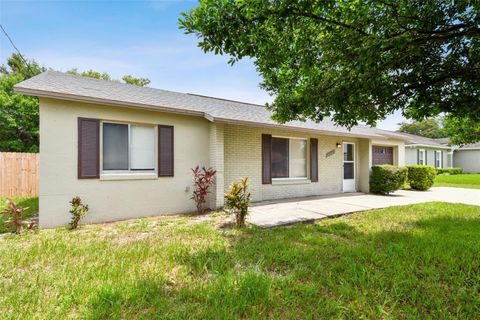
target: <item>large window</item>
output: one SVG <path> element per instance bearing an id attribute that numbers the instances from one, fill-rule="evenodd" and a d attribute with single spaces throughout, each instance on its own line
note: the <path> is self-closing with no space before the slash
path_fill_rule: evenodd
<path id="1" fill-rule="evenodd" d="M 426 163 L 426 151 L 423 149 L 419 149 L 418 152 L 418 164 L 421 165 L 425 165 Z"/>
<path id="2" fill-rule="evenodd" d="M 442 166 L 442 152 L 440 151 L 435 151 L 436 154 L 435 159 L 435 167 L 437 168 L 441 168 Z"/>
<path id="3" fill-rule="evenodd" d="M 273 137 L 272 140 L 272 155 L 271 162 L 272 178 L 307 178 L 307 140 L 303 139 L 293 139 Z"/>
<path id="4" fill-rule="evenodd" d="M 153 126 L 127 124 L 111 123 L 104 122 L 102 128 L 102 160 L 102 167 L 103 171 L 155 171 L 155 130 Z"/>

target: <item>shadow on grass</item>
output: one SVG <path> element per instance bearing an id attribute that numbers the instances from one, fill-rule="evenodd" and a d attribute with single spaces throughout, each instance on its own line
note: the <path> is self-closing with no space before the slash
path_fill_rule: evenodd
<path id="1" fill-rule="evenodd" d="M 111 286 L 99 288 L 91 303 L 91 318 L 99 319 L 128 317 L 149 318 L 233 319 L 240 318 L 386 318 L 475 318 L 480 307 L 480 256 L 480 218 L 437 217 L 402 223 L 391 230 L 362 232 L 355 227 L 344 222 L 293 226 L 288 228 L 262 229 L 250 229 L 229 238 L 226 246 L 213 245 L 200 248 L 192 252 L 185 250 L 176 253 L 173 259 L 188 271 L 191 279 L 184 283 L 173 283 L 162 277 L 144 280 L 126 288 Z"/>

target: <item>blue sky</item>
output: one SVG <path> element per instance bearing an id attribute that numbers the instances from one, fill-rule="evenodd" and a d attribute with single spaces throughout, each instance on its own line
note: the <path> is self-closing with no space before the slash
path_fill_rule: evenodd
<path id="1" fill-rule="evenodd" d="M 157 1 L 46 1 L 0 0 L 0 21 L 22 53 L 29 59 L 34 59 L 42 65 L 63 71 L 74 68 L 81 70 L 92 69 L 109 73 L 116 79 L 128 74 L 140 77 L 146 77 L 152 80 L 150 86 L 175 91 L 195 93 L 261 104 L 271 101 L 272 97 L 258 87 L 261 80 L 252 62 L 248 60 L 243 60 L 233 66 L 227 64 L 228 57 L 217 56 L 212 53 L 206 54 L 196 46 L 195 36 L 188 36 L 178 29 L 178 20 L 180 13 L 196 6 L 196 1 L 165 0 Z M 0 60 L 2 65 L 14 50 L 4 35 L 0 33 Z M 390 117 L 377 126 L 386 129 L 396 129 L 396 124 L 402 120 L 399 114 Z"/>

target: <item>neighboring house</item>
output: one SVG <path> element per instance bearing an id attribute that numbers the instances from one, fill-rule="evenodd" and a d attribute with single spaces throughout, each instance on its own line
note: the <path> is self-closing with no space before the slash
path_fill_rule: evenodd
<path id="1" fill-rule="evenodd" d="M 437 139 L 433 139 L 406 133 L 398 133 L 405 137 L 405 165 L 430 165 L 436 168 L 445 168 L 452 167 L 452 149 L 447 145 L 443 144 L 443 140 L 437 142 Z"/>
<path id="2" fill-rule="evenodd" d="M 388 163 L 404 165 L 404 137 L 394 133 L 364 126 L 355 126 L 350 130 L 336 126 L 329 119 L 320 123 L 296 121 L 281 125 L 271 120 L 271 113 L 262 106 L 190 94 L 179 93 L 48 71 L 14 86 L 16 92 L 40 97 L 40 228 L 64 225 L 69 221 L 69 199 L 79 195 L 90 209 L 86 222 L 99 222 L 169 213 L 192 212 L 196 207 L 191 199 L 192 187 L 191 169 L 197 165 L 211 167 L 217 170 L 216 179 L 209 202 L 211 208 L 223 207 L 225 191 L 231 183 L 245 176 L 250 179 L 254 201 L 268 200 L 369 190 L 369 174 L 372 163 Z"/>
<path id="3" fill-rule="evenodd" d="M 480 143 L 476 143 L 474 144 L 470 144 L 464 145 L 460 147 L 452 147 L 453 151 L 453 167 L 460 167 L 464 169 L 464 173 L 480 173 Z"/>

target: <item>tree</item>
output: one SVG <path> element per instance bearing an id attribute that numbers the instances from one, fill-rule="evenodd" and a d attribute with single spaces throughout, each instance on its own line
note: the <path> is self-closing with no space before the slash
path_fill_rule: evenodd
<path id="1" fill-rule="evenodd" d="M 275 1 L 253 0 L 201 0 L 199 6 L 181 16 L 179 23 L 186 33 L 197 35 L 200 47 L 206 52 L 229 55 L 231 65 L 243 57 L 251 57 L 263 79 L 261 86 L 276 97 L 274 102 L 266 106 L 273 111 L 274 119 L 280 122 L 309 119 L 316 121 L 331 116 L 336 124 L 350 126 L 363 122 L 371 125 L 400 108 L 404 115 L 418 120 L 445 113 L 457 116 L 466 116 L 473 121 L 480 122 L 480 5 L 478 1 L 460 0 L 456 1 L 438 0 L 349 0 L 323 1 L 305 0 L 301 1 L 281 0 Z"/>
<path id="2" fill-rule="evenodd" d="M 470 143 L 474 143 L 480 140 L 480 121 L 475 121 L 467 117 L 457 117 L 450 115 L 443 118 L 443 123 L 445 130 L 449 137 L 449 141 L 451 145 L 461 145 Z"/>
<path id="3" fill-rule="evenodd" d="M 39 121 L 38 98 L 14 93 L 13 86 L 18 83 L 47 70 L 40 66 L 34 61 L 25 61 L 19 54 L 15 53 L 8 58 L 6 65 L 0 66 L 0 151 L 27 152 L 38 152 L 39 132 Z"/>
<path id="4" fill-rule="evenodd" d="M 130 75 L 124 75 L 126 76 L 122 77 L 122 80 L 126 83 L 139 86 L 148 86 L 148 85 L 151 81 L 147 78 L 136 78 Z"/>
<path id="5" fill-rule="evenodd" d="M 47 70 L 45 67 L 41 67 L 35 60 L 25 61 L 19 54 L 15 53 L 8 58 L 6 65 L 0 66 L 0 151 L 21 152 L 39 152 L 39 102 L 38 98 L 14 93 L 13 89 L 14 85 Z M 80 73 L 77 69 L 70 69 L 67 73 L 105 80 L 112 80 L 111 76 L 105 72 L 101 73 L 93 70 L 88 70 Z M 145 86 L 149 84 L 150 80 L 146 78 L 136 78 L 130 75 L 127 75 L 122 78 L 125 83 L 129 83 L 134 85 Z"/>
<path id="6" fill-rule="evenodd" d="M 400 127 L 398 131 L 430 138 L 443 138 L 448 136 L 444 129 L 440 126 L 438 121 L 433 118 L 429 118 L 421 121 L 405 122 L 399 123 Z"/>
<path id="7" fill-rule="evenodd" d="M 92 78 L 111 81 L 120 82 L 119 80 L 113 79 L 111 77 L 108 73 L 104 72 L 103 73 L 96 71 L 92 70 L 88 70 L 81 72 L 79 72 L 77 68 L 75 68 L 68 70 L 67 73 L 75 75 L 79 75 Z M 126 75 L 122 77 L 122 79 L 125 83 L 140 86 L 147 86 L 151 81 L 147 78 L 138 78 L 134 77 L 131 75 Z"/>

